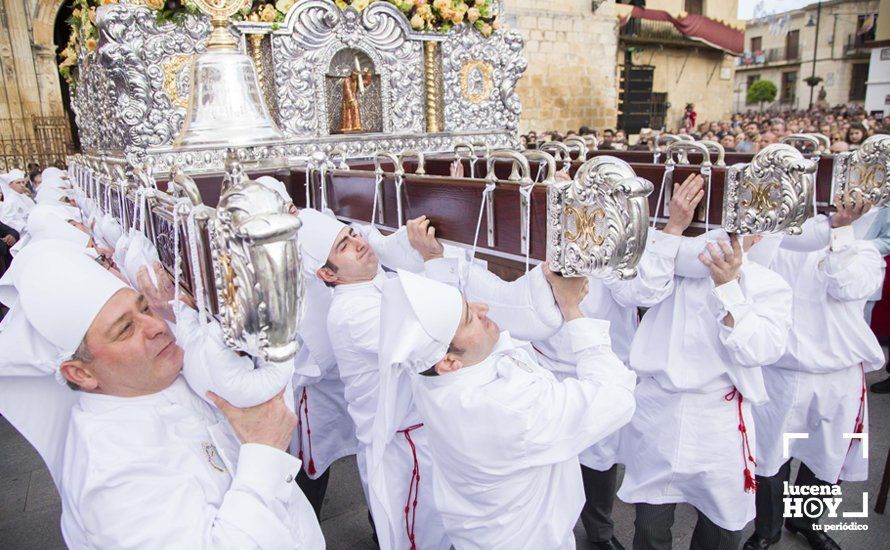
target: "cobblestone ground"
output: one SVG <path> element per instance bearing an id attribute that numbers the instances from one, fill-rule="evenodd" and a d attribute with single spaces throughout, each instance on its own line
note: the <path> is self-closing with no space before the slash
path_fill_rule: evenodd
<path id="1" fill-rule="evenodd" d="M 59 527 L 60 502 L 52 481 L 40 458 L 27 442 L 4 420 L 0 418 L 0 548 L 15 550 L 51 550 L 64 548 Z M 840 511 L 861 511 L 861 492 L 868 491 L 870 517 L 858 521 L 868 526 L 868 531 L 842 531 L 831 534 L 844 550 L 890 548 L 890 523 L 887 516 L 876 515 L 873 509 L 890 443 L 890 395 L 870 395 L 870 476 L 868 482 L 843 484 L 845 500 Z M 354 460 L 349 458 L 340 461 L 333 466 L 328 492 L 322 514 L 322 524 L 329 550 L 373 549 L 366 509 Z M 631 548 L 634 515 L 632 506 L 616 500 L 614 514 L 617 537 L 627 548 Z M 688 548 L 695 515 L 690 507 L 682 505 L 678 509 L 674 530 L 675 549 Z M 772 547 L 778 550 L 804 550 L 808 547 L 802 538 L 795 537 L 786 531 L 780 543 Z M 588 548 L 580 522 L 575 530 L 579 549 Z M 869 375 L 869 384 L 885 377 L 883 371 Z M 750 524 L 745 533 L 746 538 L 753 528 Z"/>

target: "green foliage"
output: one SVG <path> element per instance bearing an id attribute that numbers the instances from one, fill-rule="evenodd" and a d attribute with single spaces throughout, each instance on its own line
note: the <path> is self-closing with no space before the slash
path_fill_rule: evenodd
<path id="1" fill-rule="evenodd" d="M 769 103 L 773 102 L 775 99 L 778 91 L 776 85 L 772 82 L 768 80 L 756 80 L 749 88 L 747 92 L 747 103 L 757 103 L 762 105 L 764 102 Z"/>

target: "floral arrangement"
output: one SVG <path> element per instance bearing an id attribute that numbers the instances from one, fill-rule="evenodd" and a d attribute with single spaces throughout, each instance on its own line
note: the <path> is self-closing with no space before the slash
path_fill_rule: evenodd
<path id="1" fill-rule="evenodd" d="M 413 29 L 425 31 L 447 32 L 457 25 L 465 22 L 473 26 L 485 36 L 489 36 L 493 31 L 498 29 L 500 24 L 494 11 L 494 0 L 378 0 L 391 2 L 402 11 L 408 19 Z M 257 22 L 278 23 L 284 20 L 286 14 L 298 0 L 278 0 L 273 3 L 271 0 L 255 0 L 252 6 L 244 10 L 241 15 L 246 20 Z M 376 0 L 334 0 L 336 5 L 343 10 L 349 6 L 361 12 Z"/>
<path id="2" fill-rule="evenodd" d="M 448 32 L 456 25 L 464 23 L 474 26 L 486 38 L 501 26 L 495 11 L 495 0 L 333 0 L 340 9 L 351 7 L 361 12 L 374 1 L 386 1 L 392 3 L 405 15 L 413 29 L 421 31 Z M 74 86 L 77 80 L 77 64 L 81 51 L 81 40 L 87 55 L 97 49 L 98 31 L 95 25 L 96 8 L 101 5 L 116 4 L 119 0 L 72 0 L 74 9 L 67 22 L 71 30 L 70 37 L 65 49 L 60 53 L 59 71 L 70 87 Z M 272 23 L 274 28 L 283 21 L 287 12 L 300 0 L 253 0 L 253 4 L 236 15 L 235 19 L 259 22 Z M 191 0 L 143 0 L 148 8 L 155 12 L 158 24 L 171 22 L 178 23 L 189 14 L 200 14 L 199 10 Z"/>

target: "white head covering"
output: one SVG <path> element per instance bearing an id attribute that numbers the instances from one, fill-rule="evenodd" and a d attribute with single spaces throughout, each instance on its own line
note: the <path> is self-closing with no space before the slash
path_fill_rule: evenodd
<path id="1" fill-rule="evenodd" d="M 63 204 L 61 199 L 66 199 L 69 197 L 68 192 L 60 187 L 42 184 L 38 189 L 35 198 L 37 204 Z"/>
<path id="2" fill-rule="evenodd" d="M 0 300 L 12 308 L 0 325 L 0 385 L 4 390 L 0 395 L 0 411 L 28 440 L 44 459 L 57 486 L 61 486 L 62 460 L 71 407 L 77 402 L 78 394 L 56 381 L 57 370 L 62 361 L 70 356 L 82 340 L 93 320 L 110 297 L 125 285 L 69 242 L 46 240 L 31 245 L 17 256 L 0 282 Z"/>
<path id="3" fill-rule="evenodd" d="M 130 236 L 126 249 L 122 265 L 118 266 L 131 285 L 137 288 L 137 276 L 141 267 L 146 267 L 150 278 L 153 284 L 157 285 L 154 269 L 154 264 L 160 261 L 157 250 L 153 243 L 142 233 L 138 231 L 134 231 Z"/>
<path id="4" fill-rule="evenodd" d="M 463 311 L 463 300 L 457 288 L 399 269 L 397 278 L 387 279 L 383 285 L 381 312 L 379 358 L 380 376 L 377 413 L 374 418 L 371 453 L 367 460 L 373 502 L 378 501 L 383 505 L 374 507 L 374 513 L 385 513 L 389 508 L 389 486 L 383 465 L 385 449 L 405 422 L 412 403 L 410 384 L 404 377 L 417 375 L 433 366 L 443 358 L 458 328 Z M 388 518 L 392 521 L 376 523 L 379 524 L 399 525 L 398 518 Z M 385 539 L 381 537 L 381 547 L 386 547 Z"/>
<path id="5" fill-rule="evenodd" d="M 48 178 L 56 177 L 60 179 L 67 179 L 67 172 L 58 168 L 53 166 L 49 166 L 43 170 L 41 175 L 44 180 Z"/>
<path id="6" fill-rule="evenodd" d="M 32 243 L 47 239 L 60 239 L 68 241 L 85 249 L 88 245 L 91 238 L 88 234 L 70 224 L 64 217 L 64 211 L 58 210 L 54 206 L 42 205 L 33 209 L 27 219 L 27 230 Z"/>
<path id="7" fill-rule="evenodd" d="M 1 191 L 4 199 L 0 203 L 0 221 L 8 223 L 18 216 L 24 217 L 35 205 L 34 201 L 29 197 L 13 190 L 9 183 L 25 178 L 25 173 L 16 169 L 4 175 L 0 176 L 0 193 Z"/>
<path id="8" fill-rule="evenodd" d="M 26 265 L 14 272 L 18 274 L 14 282 L 24 314 L 37 332 L 60 350 L 61 354 L 70 357 L 78 347 L 96 316 L 108 300 L 118 291 L 129 286 L 98 264 L 83 251 L 70 247 L 55 246 L 52 253 L 46 253 L 46 249 L 33 243 L 18 255 L 13 263 L 24 260 Z"/>
<path id="9" fill-rule="evenodd" d="M 293 202 L 284 185 L 280 180 L 270 176 L 260 176 L 256 181 L 271 190 L 279 194 L 286 203 L 291 203 Z"/>
<path id="10" fill-rule="evenodd" d="M 304 260 L 308 263 L 307 268 L 314 272 L 326 262 L 339 234 L 346 225 L 332 217 L 312 209 L 302 209 L 298 217 L 302 224 L 299 230 L 299 238 Z"/>

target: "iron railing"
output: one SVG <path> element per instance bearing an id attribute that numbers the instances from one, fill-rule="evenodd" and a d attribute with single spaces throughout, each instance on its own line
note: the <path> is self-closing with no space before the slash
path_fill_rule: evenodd
<path id="1" fill-rule="evenodd" d="M 23 119 L 0 119 L 0 172 L 6 172 L 16 168 L 24 170 L 29 163 L 37 163 L 40 167 L 64 165 L 66 156 L 74 152 L 73 144 L 67 117 L 31 117 Z"/>

